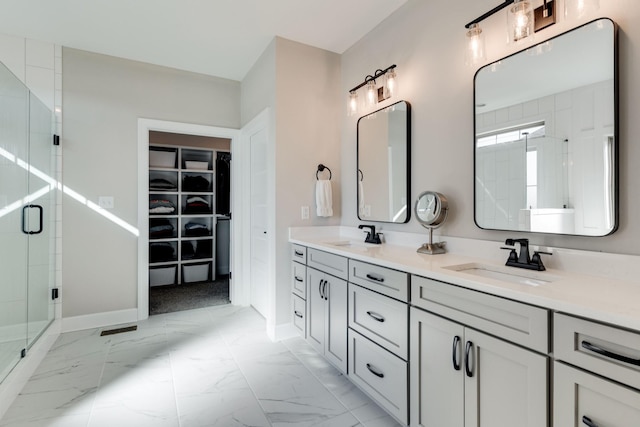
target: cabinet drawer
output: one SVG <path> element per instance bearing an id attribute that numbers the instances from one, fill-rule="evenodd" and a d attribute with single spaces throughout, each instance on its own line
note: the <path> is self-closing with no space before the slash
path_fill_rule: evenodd
<path id="1" fill-rule="evenodd" d="M 292 260 L 296 261 L 303 264 L 306 264 L 307 260 L 307 248 L 303 246 L 295 244 L 292 244 L 291 252 Z"/>
<path id="2" fill-rule="evenodd" d="M 301 298 L 295 295 L 292 295 L 291 305 L 292 309 L 292 322 L 294 326 L 299 332 L 302 337 L 306 339 L 306 302 Z"/>
<path id="3" fill-rule="evenodd" d="M 404 424 L 408 423 L 408 378 L 407 363 L 391 353 L 373 343 L 356 332 L 348 330 L 349 342 L 348 346 L 349 354 L 349 378 L 372 397 L 382 407 Z"/>
<path id="4" fill-rule="evenodd" d="M 573 368 L 558 362 L 554 362 L 554 405 L 553 425 L 558 427 L 571 426 L 585 427 L 591 425 L 602 427 L 624 427 L 637 426 L 640 419 L 640 392 L 578 369 Z"/>
<path id="5" fill-rule="evenodd" d="M 416 276 L 412 276 L 411 303 L 416 306 L 501 338 L 543 353 L 549 353 L 549 314 L 547 310 L 495 296 L 485 294 L 442 282 Z"/>
<path id="6" fill-rule="evenodd" d="M 349 260 L 349 281 L 396 299 L 401 301 L 408 302 L 408 274 L 406 273 L 354 260 Z"/>
<path id="7" fill-rule="evenodd" d="M 291 278 L 292 282 L 292 292 L 297 295 L 302 299 L 306 299 L 306 266 L 297 262 L 292 262 L 292 274 Z"/>
<path id="8" fill-rule="evenodd" d="M 407 361 L 408 355 L 408 305 L 361 287 L 351 283 L 349 283 L 349 326 L 358 332 Z"/>
<path id="9" fill-rule="evenodd" d="M 307 249 L 307 265 L 321 271 L 346 280 L 347 278 L 347 258 L 326 252 L 313 249 Z"/>
<path id="10" fill-rule="evenodd" d="M 562 314 L 556 313 L 554 317 L 554 355 L 557 360 L 561 360 L 628 385 L 640 389 L 640 333 L 622 329 Z"/>

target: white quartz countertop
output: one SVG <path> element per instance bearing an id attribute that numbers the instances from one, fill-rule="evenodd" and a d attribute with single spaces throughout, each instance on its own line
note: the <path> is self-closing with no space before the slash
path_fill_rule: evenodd
<path id="1" fill-rule="evenodd" d="M 370 263 L 456 285 L 466 288 L 538 306 L 619 326 L 640 331 L 640 284 L 636 282 L 581 274 L 549 268 L 543 272 L 536 272 L 510 267 L 516 275 L 521 271 L 537 275 L 542 278 L 551 278 L 552 281 L 536 286 L 527 285 L 473 275 L 467 272 L 450 270 L 446 267 L 472 263 L 478 263 L 502 268 L 505 263 L 451 253 L 436 255 L 417 254 L 416 248 L 384 243 L 380 245 L 357 244 L 342 246 L 335 244 L 344 241 L 355 241 L 349 237 L 325 234 L 321 237 L 317 236 L 290 236 L 290 242 L 312 248 L 337 254 L 352 259 Z"/>

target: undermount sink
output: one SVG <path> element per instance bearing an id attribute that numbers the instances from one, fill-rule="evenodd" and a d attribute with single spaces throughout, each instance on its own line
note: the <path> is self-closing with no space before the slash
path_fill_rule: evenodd
<path id="1" fill-rule="evenodd" d="M 463 273 L 497 280 L 510 283 L 521 284 L 531 286 L 540 286 L 558 280 L 558 277 L 542 272 L 532 271 L 511 267 L 491 265 L 479 263 L 469 263 L 457 265 L 447 266 L 442 268 Z"/>
<path id="2" fill-rule="evenodd" d="M 326 244 L 339 247 L 357 248 L 361 248 L 365 249 L 373 247 L 380 246 L 378 245 L 365 243 L 363 242 L 352 240 L 339 240 L 341 241 L 337 241 L 325 242 Z"/>

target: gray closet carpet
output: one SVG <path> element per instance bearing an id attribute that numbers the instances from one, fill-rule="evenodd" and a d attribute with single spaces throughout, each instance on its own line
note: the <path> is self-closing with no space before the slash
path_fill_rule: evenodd
<path id="1" fill-rule="evenodd" d="M 149 290 L 149 314 L 152 315 L 194 309 L 230 303 L 229 296 L 229 288 L 228 277 L 223 277 L 213 282 L 151 287 Z"/>

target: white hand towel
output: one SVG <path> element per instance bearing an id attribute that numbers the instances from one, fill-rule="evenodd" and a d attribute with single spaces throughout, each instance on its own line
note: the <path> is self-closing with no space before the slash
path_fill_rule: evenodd
<path id="1" fill-rule="evenodd" d="M 333 216 L 332 203 L 332 189 L 330 180 L 316 180 L 316 194 L 317 216 L 320 217 L 329 217 Z"/>

